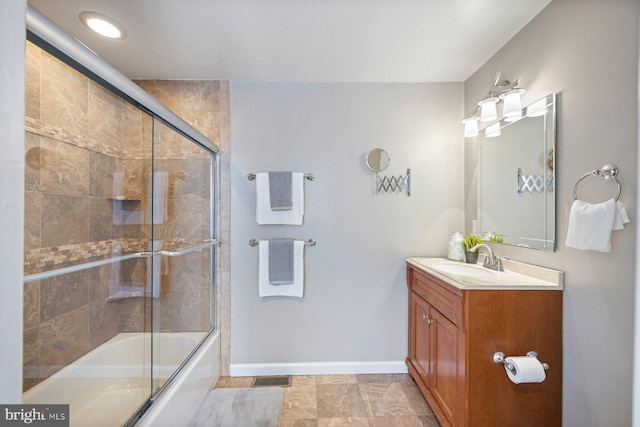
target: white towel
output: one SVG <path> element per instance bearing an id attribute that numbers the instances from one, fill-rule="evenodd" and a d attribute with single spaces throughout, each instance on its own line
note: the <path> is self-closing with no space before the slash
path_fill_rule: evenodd
<path id="1" fill-rule="evenodd" d="M 587 203 L 581 200 L 576 200 L 571 207 L 566 245 L 577 249 L 586 250 L 593 250 L 603 252 L 610 252 L 610 239 L 617 213 L 616 203 L 614 198 L 602 203 L 596 204 Z"/>
<path id="2" fill-rule="evenodd" d="M 284 211 L 272 211 L 271 208 L 269 192 L 269 182 L 268 173 L 256 173 L 256 220 L 258 224 L 263 225 L 271 224 L 294 225 L 302 225 L 304 212 L 304 182 L 303 184 L 304 173 L 294 172 L 292 175 L 292 209 Z"/>
<path id="3" fill-rule="evenodd" d="M 162 256 L 158 254 L 150 257 L 147 266 L 147 272 L 146 279 L 147 279 L 145 295 L 157 298 L 160 296 L 161 282 L 161 276 Z M 155 240 L 153 243 L 153 250 L 155 254 L 161 251 L 163 247 L 163 240 Z"/>
<path id="4" fill-rule="evenodd" d="M 153 224 L 162 224 L 168 220 L 168 184 L 169 174 L 165 171 L 157 171 L 153 173 Z"/>
<path id="5" fill-rule="evenodd" d="M 620 230 L 624 229 L 624 224 L 630 223 L 630 219 L 626 210 L 626 208 L 622 202 L 618 200 L 616 203 L 616 216 L 614 221 L 613 230 Z"/>
<path id="6" fill-rule="evenodd" d="M 277 296 L 302 297 L 304 288 L 304 251 L 305 241 L 294 241 L 294 280 L 292 284 L 288 284 L 274 285 L 270 284 L 269 275 L 269 244 L 268 240 L 261 240 L 259 243 L 259 297 Z"/>
<path id="7" fill-rule="evenodd" d="M 116 199 L 124 199 L 124 185 L 123 187 L 124 176 L 123 172 L 114 172 L 112 176 L 113 181 L 112 182 L 112 196 Z"/>

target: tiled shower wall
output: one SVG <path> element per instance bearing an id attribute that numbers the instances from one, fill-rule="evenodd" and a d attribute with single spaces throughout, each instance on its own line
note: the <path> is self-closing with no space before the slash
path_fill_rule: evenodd
<path id="1" fill-rule="evenodd" d="M 222 361 L 221 366 L 222 375 L 229 375 L 230 353 L 230 320 L 231 316 L 230 261 L 230 208 L 231 202 L 230 167 L 231 148 L 230 143 L 230 92 L 229 81 L 163 80 L 137 80 L 137 84 L 216 144 L 220 149 L 220 224 L 219 237 L 221 242 L 219 246 L 219 274 L 217 284 L 217 324 L 221 334 Z"/>
<path id="2" fill-rule="evenodd" d="M 27 43 L 25 213 L 25 275 L 86 261 L 92 258 L 149 250 L 150 221 L 128 221 L 127 216 L 137 213 L 144 217 L 150 210 L 149 195 L 153 122 L 151 118 L 113 95 L 40 49 Z M 107 302 L 113 266 L 106 266 L 29 283 L 24 285 L 24 389 L 29 388 L 118 333 L 149 330 L 149 299 L 128 298 Z M 195 184 L 208 170 L 208 157 L 174 133 L 156 131 L 156 166 L 168 171 L 168 220 L 156 230 L 164 241 L 165 249 L 172 250 L 208 235 L 208 187 Z M 200 272 L 208 270 L 208 257 L 199 251 L 185 256 L 163 260 L 161 296 L 153 301 L 161 314 L 155 326 L 168 331 L 203 331 L 208 329 L 208 279 Z M 146 280 L 148 259 L 124 261 L 117 272 L 119 282 L 143 288 Z M 123 191 L 114 195 L 113 176 L 116 171 L 123 174 Z M 221 137 L 208 137 L 217 142 Z"/>

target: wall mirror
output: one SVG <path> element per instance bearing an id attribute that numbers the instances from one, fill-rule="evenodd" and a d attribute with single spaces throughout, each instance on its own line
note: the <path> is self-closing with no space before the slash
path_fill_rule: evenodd
<path id="1" fill-rule="evenodd" d="M 368 153 L 366 157 L 366 164 L 369 169 L 374 172 L 379 172 L 387 168 L 389 164 L 390 160 L 388 155 L 386 151 L 379 148 L 375 148 Z"/>
<path id="2" fill-rule="evenodd" d="M 492 133 L 486 131 L 478 136 L 478 232 L 484 240 L 555 252 L 555 213 L 556 209 L 555 186 L 556 120 L 556 94 L 551 94 L 525 108 L 522 112 L 523 117 L 516 121 L 508 122 L 503 119 L 500 123 L 500 130 Z"/>

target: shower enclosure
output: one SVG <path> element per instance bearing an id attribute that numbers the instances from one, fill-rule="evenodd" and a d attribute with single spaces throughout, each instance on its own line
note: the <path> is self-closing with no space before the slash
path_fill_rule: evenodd
<path id="1" fill-rule="evenodd" d="M 114 70 L 93 57 L 31 8 L 28 17 L 25 157 L 24 310 L 24 402 L 36 404 L 70 404 L 71 426 L 134 424 L 175 379 L 203 343 L 215 332 L 216 222 L 217 147 Z"/>

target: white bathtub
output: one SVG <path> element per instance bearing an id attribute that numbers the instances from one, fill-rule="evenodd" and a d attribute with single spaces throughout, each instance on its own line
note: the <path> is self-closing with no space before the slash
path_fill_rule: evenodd
<path id="1" fill-rule="evenodd" d="M 33 404 L 70 404 L 70 427 L 111 427 L 123 425 L 151 394 L 150 333 L 121 333 L 24 393 L 22 402 Z M 187 420 L 173 425 L 186 425 L 197 407 L 219 375 L 219 365 L 220 347 L 219 332 L 215 331 L 209 336 L 179 373 L 158 397 L 138 425 L 146 425 L 144 419 L 156 419 L 161 412 L 161 420 Z M 153 351 L 155 364 L 153 389 L 162 385 L 183 362 L 196 345 L 202 340 L 206 333 L 155 333 Z M 168 395 L 177 400 L 188 396 L 189 403 L 171 407 L 174 413 L 170 413 L 163 402 Z M 162 424 L 155 421 L 154 426 Z"/>

